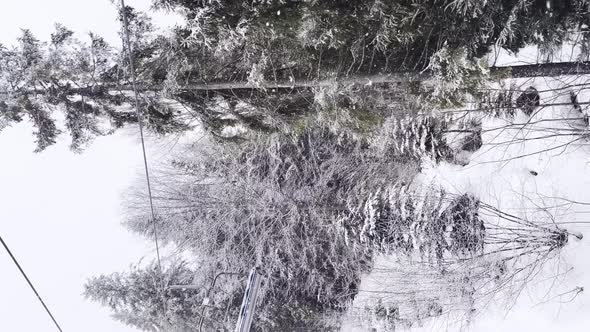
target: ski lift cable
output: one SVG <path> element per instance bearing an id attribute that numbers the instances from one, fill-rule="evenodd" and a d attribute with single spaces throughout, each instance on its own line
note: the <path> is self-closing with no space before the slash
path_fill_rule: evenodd
<path id="1" fill-rule="evenodd" d="M 142 150 L 145 173 L 148 193 L 153 229 L 154 235 L 154 239 L 157 257 L 158 267 L 162 284 L 161 286 L 163 291 L 164 287 L 162 269 L 156 221 L 151 186 L 145 143 L 142 119 L 143 121 L 142 112 L 140 109 L 140 100 L 137 85 L 132 50 L 129 35 L 129 23 L 127 17 L 125 8 L 126 8 L 124 0 L 120 0 L 121 10 L 121 14 L 123 22 L 123 34 L 124 44 L 127 51 L 129 63 L 129 68 L 131 76 L 135 102 L 135 107 L 139 128 Z"/>
<path id="2" fill-rule="evenodd" d="M 22 268 L 18 261 L 9 248 L 1 236 L 0 237 L 0 241 L 3 246 L 27 282 L 29 286 L 37 297 L 39 301 L 42 305 L 47 313 L 50 317 L 58 330 L 61 332 L 63 332 L 60 326 L 48 307 L 47 306 L 35 288 L 25 272 Z"/>

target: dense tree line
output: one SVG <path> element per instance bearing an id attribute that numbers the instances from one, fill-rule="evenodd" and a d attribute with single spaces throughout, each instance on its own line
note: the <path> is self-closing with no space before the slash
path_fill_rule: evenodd
<path id="1" fill-rule="evenodd" d="M 338 314 L 343 312 L 358 293 L 361 276 L 371 271 L 375 255 L 391 253 L 414 260 L 418 257 L 431 274 L 438 274 L 443 282 L 452 276 L 451 285 L 458 292 L 468 284 L 473 286 L 472 297 L 483 301 L 500 292 L 508 284 L 513 285 L 543 264 L 543 260 L 528 260 L 555 253 L 567 243 L 569 233 L 558 226 L 549 228 L 543 220 L 525 220 L 503 212 L 469 194 L 452 195 L 417 180 L 423 158 L 435 159 L 453 153 L 441 136 L 437 146 L 425 143 L 435 132 L 427 132 L 427 122 L 393 121 L 394 117 L 378 126 L 374 136 L 361 136 L 347 129 L 335 129 L 331 120 L 316 118 L 307 122 L 299 132 L 283 132 L 260 134 L 240 144 L 207 144 L 191 145 L 156 175 L 154 195 L 158 213 L 156 222 L 159 238 L 180 251 L 189 251 L 195 258 L 192 285 L 200 286 L 199 295 L 206 291 L 208 283 L 218 272 L 246 273 L 253 266 L 258 266 L 264 279 L 255 325 L 259 331 L 338 329 Z M 232 329 L 244 286 L 243 279 L 232 278 L 213 290 L 212 309 L 204 319 L 209 329 Z M 128 201 L 128 228 L 138 234 L 153 238 L 153 222 L 148 213 L 147 198 L 141 194 Z M 427 306 L 436 304 L 441 309 L 434 312 L 426 307 L 416 309 L 420 314 L 414 320 L 455 310 L 463 304 L 457 301 L 446 306 L 423 294 L 400 288 L 400 293 Z M 175 300 L 177 295 L 166 293 L 165 288 L 171 285 L 169 271 L 144 286 L 151 289 L 150 301 L 162 304 Z M 121 294 L 109 293 L 102 285 L 120 277 L 113 275 L 89 281 L 90 298 L 119 298 Z M 422 276 L 408 272 L 395 277 L 403 284 L 414 282 Z M 167 310 L 160 308 L 156 315 L 160 321 L 159 327 L 170 319 Z M 129 314 L 118 307 L 112 307 L 123 322 Z M 217 319 L 225 307 L 226 311 L 221 322 Z M 164 289 L 162 298 L 154 289 Z M 186 300 L 199 307 L 198 300 Z M 511 265 L 498 272 L 498 266 Z M 407 316 L 397 322 L 409 322 Z M 401 308 L 412 304 L 400 303 Z"/>

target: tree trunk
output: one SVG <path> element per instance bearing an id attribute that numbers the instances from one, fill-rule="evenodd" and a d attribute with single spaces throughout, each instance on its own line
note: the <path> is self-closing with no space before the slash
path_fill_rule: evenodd
<path id="1" fill-rule="evenodd" d="M 431 75 L 427 72 L 401 72 L 397 73 L 374 75 L 365 75 L 319 80 L 309 80 L 266 82 L 260 85 L 253 85 L 247 82 L 233 82 L 199 83 L 184 85 L 181 90 L 188 91 L 225 90 L 229 91 L 240 90 L 294 90 L 318 87 L 327 87 L 335 84 L 346 85 L 361 84 L 365 85 L 386 84 L 393 88 L 403 85 L 404 83 L 427 80 Z M 560 62 L 529 65 L 524 65 L 500 67 L 490 67 L 491 75 L 500 75 L 507 78 L 545 77 L 551 77 L 565 75 L 577 75 L 590 74 L 590 62 Z M 121 85 L 110 84 L 97 87 L 73 88 L 69 90 L 70 94 L 90 96 L 108 91 L 117 92 L 123 92 L 132 91 L 132 87 L 128 85 Z M 137 88 L 143 92 L 156 92 L 161 90 L 161 86 L 141 86 Z M 37 94 L 46 94 L 45 90 L 31 90 L 30 93 Z M 9 94 L 5 91 L 0 91 L 0 96 Z"/>
<path id="2" fill-rule="evenodd" d="M 491 74 L 503 72 L 507 72 L 509 77 L 515 78 L 538 77 L 550 77 L 566 75 L 575 75 L 590 74 L 590 62 L 560 62 L 556 63 L 550 63 L 527 65 L 522 65 L 506 67 L 490 67 Z"/>

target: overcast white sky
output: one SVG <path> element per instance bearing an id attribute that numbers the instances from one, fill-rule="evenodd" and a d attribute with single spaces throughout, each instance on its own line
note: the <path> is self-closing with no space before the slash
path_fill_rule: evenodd
<path id="1" fill-rule="evenodd" d="M 75 31 L 79 38 L 83 38 L 85 34 L 91 31 L 103 37 L 114 46 L 119 46 L 121 42 L 117 34 L 119 27 L 116 21 L 116 9 L 110 0 L 7 0 L 2 2 L 2 10 L 0 10 L 0 42 L 10 46 L 21 33 L 20 28 L 29 28 L 39 39 L 47 41 L 54 30 L 54 23 L 60 23 Z M 171 26 L 178 21 L 178 17 L 172 14 L 159 12 L 153 14 L 155 22 L 161 26 Z M 125 4 L 147 12 L 150 8 L 151 0 L 125 0 Z"/>
<path id="2" fill-rule="evenodd" d="M 68 150 L 68 137 L 64 136 L 58 144 L 41 154 L 33 154 L 34 145 L 29 124 L 20 124 L 3 130 L 0 136 L 0 233 L 13 251 L 65 331 L 104 332 L 137 331 L 111 320 L 108 310 L 82 298 L 83 284 L 89 276 L 124 270 L 144 256 L 153 257 L 153 245 L 129 233 L 120 225 L 121 219 L 120 203 L 122 193 L 137 177 L 142 175 L 141 149 L 133 130 L 96 140 L 83 155 L 75 155 Z M 92 31 L 101 35 L 114 45 L 120 45 L 117 34 L 116 10 L 110 0 L 2 0 L 0 15 L 0 43 L 7 45 L 14 43 L 22 28 L 29 28 L 42 40 L 48 40 L 55 22 L 59 22 L 80 34 Z M 13 332 L 52 332 L 57 331 L 4 250 L 0 250 L 0 331 Z M 127 4 L 145 10 L 149 8 L 150 0 L 126 0 Z M 173 24 L 176 18 L 159 15 L 158 22 L 165 25 Z"/>

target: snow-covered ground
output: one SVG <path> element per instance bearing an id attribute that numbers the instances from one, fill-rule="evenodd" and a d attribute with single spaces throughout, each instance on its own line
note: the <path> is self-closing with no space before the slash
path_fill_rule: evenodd
<path id="1" fill-rule="evenodd" d="M 590 284 L 590 185 L 590 145 L 587 138 L 579 135 L 589 132 L 582 119 L 583 115 L 570 104 L 537 108 L 530 117 L 519 110 L 513 119 L 486 117 L 482 122 L 483 146 L 470 156 L 469 164 L 462 166 L 446 163 L 426 165 L 421 177 L 422 183 L 440 186 L 452 194 L 472 193 L 482 201 L 519 217 L 539 223 L 557 224 L 571 233 L 582 233 L 585 237 L 581 241 L 570 235 L 569 241 L 524 288 L 515 303 L 507 302 L 509 294 L 500 294 L 469 322 L 456 320 L 456 316 L 446 314 L 413 326 L 412 331 L 587 331 L 590 324 L 588 312 L 590 302 L 589 293 L 580 289 Z M 422 274 L 412 282 L 400 284 L 400 279 L 392 277 L 391 270 L 397 266 L 392 256 L 378 258 L 373 272 L 363 278 L 358 294 L 343 331 L 364 331 L 381 325 L 374 323 L 362 325 L 358 321 L 359 316 L 366 320 L 368 315 L 361 310 L 366 304 L 399 300 L 397 292 L 430 287 L 428 275 Z M 581 103 L 590 101 L 590 94 L 584 86 L 590 78 L 582 76 L 509 80 L 507 87 L 514 83 L 520 90 L 532 86 L 539 90 L 542 104 L 570 103 L 570 91 L 576 92 Z M 444 296 L 445 292 L 433 288 L 432 293 Z M 572 88 L 556 90 L 568 86 Z"/>
<path id="2" fill-rule="evenodd" d="M 488 63 L 491 66 L 506 66 L 523 65 L 538 64 L 550 62 L 570 62 L 579 60 L 586 61 L 589 59 L 580 58 L 581 50 L 580 45 L 575 42 L 578 37 L 574 36 L 574 41 L 566 42 L 563 47 L 558 48 L 541 52 L 537 46 L 527 46 L 521 50 L 516 54 L 501 48 L 494 48 L 487 57 Z"/>

